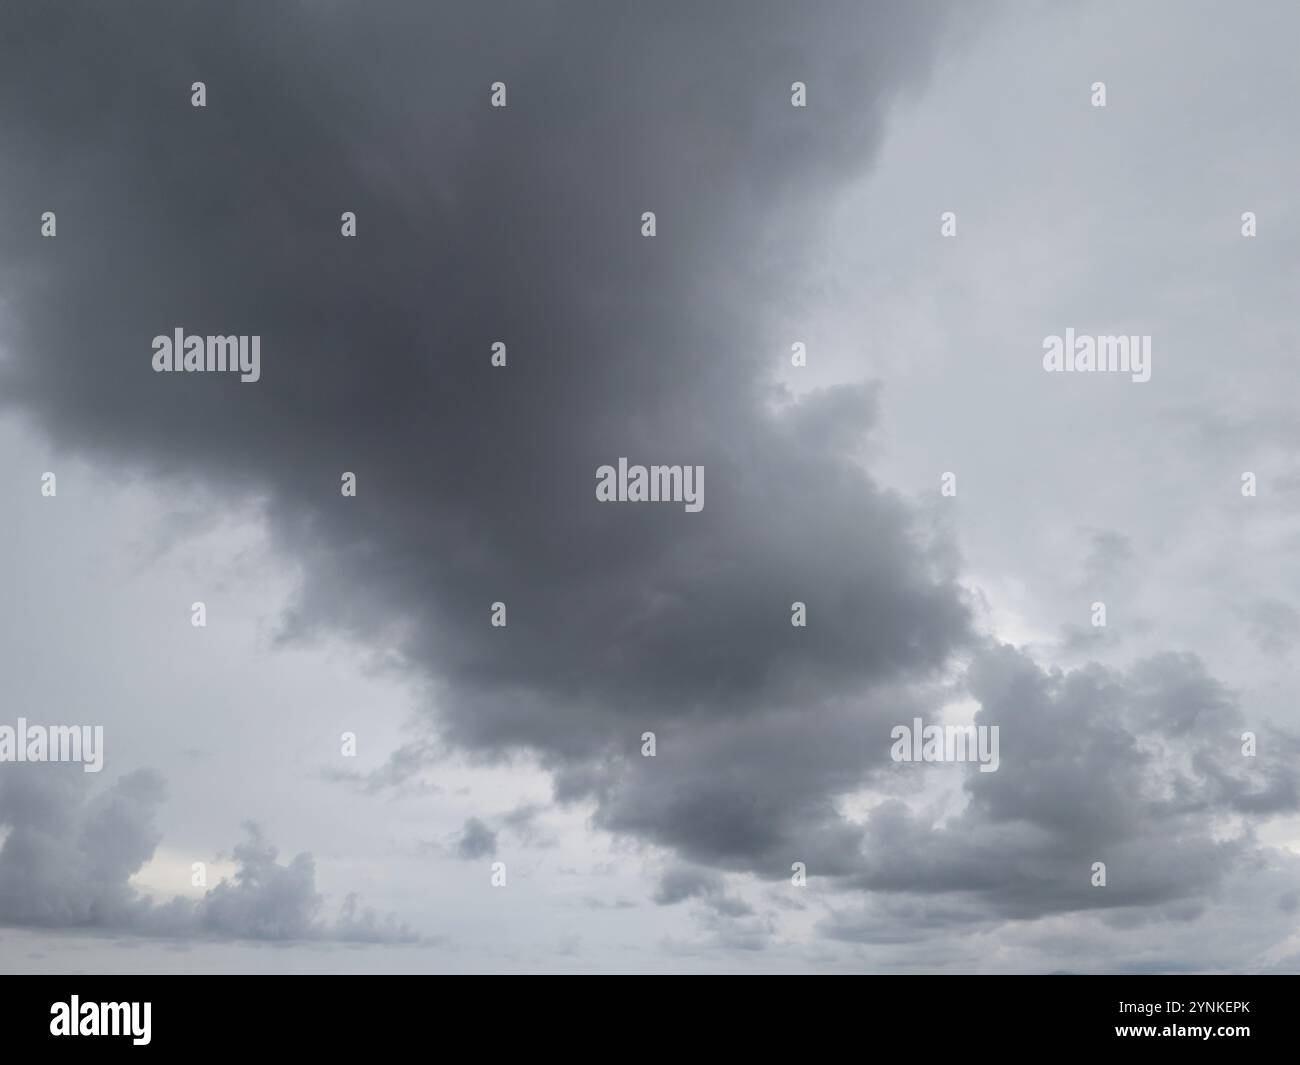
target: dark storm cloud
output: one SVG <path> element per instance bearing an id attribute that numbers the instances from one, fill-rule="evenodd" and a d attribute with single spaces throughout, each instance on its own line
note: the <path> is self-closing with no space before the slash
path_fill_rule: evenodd
<path id="1" fill-rule="evenodd" d="M 161 839 L 153 815 L 166 794 L 162 777 L 149 770 L 134 771 L 102 791 L 90 794 L 79 767 L 29 763 L 6 766 L 0 777 L 0 830 L 4 830 L 0 855 L 0 924 L 99 931 L 135 931 L 153 935 L 278 940 L 324 939 L 357 942 L 402 942 L 416 939 L 410 928 L 359 907 L 356 895 L 349 895 L 334 923 L 320 919 L 324 900 L 316 891 L 313 856 L 302 852 L 285 865 L 277 862 L 277 852 L 255 825 L 247 825 L 248 838 L 234 848 L 235 877 L 222 880 L 197 901 L 181 897 L 159 904 L 137 891 L 129 881 L 152 857 Z"/>
<path id="2" fill-rule="evenodd" d="M 483 752 L 536 749 L 568 795 L 608 794 L 609 755 L 635 750 L 643 729 L 662 730 L 678 750 L 727 743 L 724 770 L 691 754 L 658 780 L 681 791 L 651 824 L 614 804 L 603 821 L 733 862 L 788 860 L 775 841 L 805 831 L 815 851 L 842 841 L 829 793 L 862 777 L 861 739 L 826 769 L 804 758 L 792 813 L 768 774 L 813 725 L 848 733 L 858 694 L 932 673 L 969 637 L 967 612 L 948 573 L 939 571 L 906 504 L 878 489 L 853 461 L 879 405 L 875 389 L 846 386 L 787 405 L 767 381 L 792 339 L 764 332 L 757 317 L 809 254 L 800 228 L 827 194 L 868 167 L 892 97 L 923 79 L 946 16 L 941 5 L 841 4 L 801 13 L 780 5 L 381 6 L 364 20 L 325 5 L 223 12 L 161 5 L 128 20 L 91 13 L 76 23 L 33 9 L 7 14 L 3 123 L 14 149 L 0 187 L 18 244 L 3 266 L 10 292 L 3 394 L 79 452 L 264 497 L 277 537 L 309 575 L 288 636 L 327 626 L 368 637 L 400 625 L 402 651 L 437 682 L 438 728 L 449 741 Z M 260 382 L 150 373 L 150 338 L 179 326 L 196 333 L 260 333 Z M 705 510 L 597 503 L 594 470 L 626 454 L 634 461 L 700 464 L 707 470 Z M 57 239 L 27 238 L 42 210 L 59 212 Z M 340 211 L 358 212 L 358 238 L 339 237 Z M 488 85 L 507 82 L 509 108 L 488 107 Z M 358 499 L 339 497 L 341 471 L 358 473 Z M 809 603 L 809 629 L 790 627 L 792 601 Z M 490 603 L 508 602 L 508 628 L 488 626 Z M 809 83 L 810 107 L 790 107 L 792 81 Z M 509 344 L 508 369 L 488 365 L 490 343 Z M 207 82 L 208 108 L 190 108 L 191 81 Z M 640 237 L 641 211 L 658 212 L 659 236 Z"/>
<path id="3" fill-rule="evenodd" d="M 1043 670 L 1023 653 L 1007 647 L 980 653 L 971 668 L 970 687 L 982 705 L 975 723 L 1000 725 L 1002 767 L 995 773 L 968 772 L 964 783 L 970 804 L 941 827 L 895 800 L 872 810 L 863 845 L 873 857 L 856 883 L 879 892 L 927 894 L 949 900 L 912 907 L 908 912 L 934 925 L 968 914 L 985 918 L 1027 917 L 1094 908 L 1167 907 L 1199 898 L 1252 860 L 1259 847 L 1247 820 L 1235 827 L 1232 819 L 1294 811 L 1300 803 L 1297 737 L 1245 719 L 1231 693 L 1209 676 L 1196 656 L 1163 653 L 1119 672 L 1094 664 L 1074 671 Z M 881 918 L 839 917 L 828 927 L 846 938 L 876 939 L 881 934 Z M 1092 862 L 1106 863 L 1107 886 L 1091 886 Z M 1257 754 L 1243 754 L 1243 732 L 1257 733 Z M 907 925 L 896 907 L 882 924 Z"/>
<path id="4" fill-rule="evenodd" d="M 927 769 L 889 763 L 889 726 L 937 710 L 953 657 L 978 650 L 948 544 L 866 473 L 882 394 L 867 384 L 820 391 L 793 403 L 768 381 L 796 338 L 768 325 L 775 306 L 798 320 L 800 267 L 813 255 L 804 226 L 839 188 L 868 171 L 892 100 L 922 80 L 948 20 L 939 4 L 407 5 L 324 5 L 133 6 L 130 20 L 92 8 L 73 21 L 40 7 L 6 10 L 0 42 L 0 193 L 6 236 L 0 394 L 70 448 L 98 461 L 188 479 L 263 501 L 278 543 L 307 575 L 285 638 L 327 630 L 392 641 L 428 680 L 439 739 L 488 757 L 531 750 L 552 773 L 560 800 L 596 798 L 595 825 L 666 846 L 689 863 L 782 879 L 799 860 L 816 876 L 883 893 L 958 894 L 953 905 L 918 905 L 899 918 L 912 929 L 1089 907 L 1155 904 L 1212 888 L 1220 869 L 1250 856 L 1250 839 L 1214 840 L 1209 821 L 1222 814 L 1294 809 L 1296 784 L 1271 755 L 1240 765 L 1238 712 L 1194 661 L 1169 656 L 1114 675 L 1098 667 L 1052 675 L 1010 650 L 980 653 L 970 687 L 1002 734 L 1002 769 L 968 776 L 969 810 L 943 827 L 893 801 L 856 824 L 837 809 L 841 795 Z M 219 893 L 210 926 L 291 934 L 316 925 L 309 863 L 280 866 L 255 839 L 240 858 L 253 875 Z M 262 336 L 261 381 L 150 373 L 151 337 L 174 330 Z M 617 459 L 705 466 L 705 509 L 597 503 L 594 470 Z M 719 888 L 699 888 L 716 909 L 720 943 L 761 947 L 768 930 Z M 375 776 L 347 780 L 367 790 L 410 781 L 437 744 L 418 738 Z M 120 870 L 97 904 L 131 907 Z M 1088 888 L 1092 859 L 1108 861 L 1112 887 Z M 507 82 L 509 108 L 488 107 L 488 85 Z M 58 211 L 59 237 L 40 239 L 38 217 Z M 808 82 L 809 108 L 790 107 L 791 81 Z M 358 212 L 358 237 L 338 235 L 343 210 Z M 640 213 L 657 211 L 659 236 L 640 237 Z M 208 108 L 189 107 L 193 80 L 207 82 Z M 488 365 L 495 340 L 509 345 L 508 369 Z M 357 499 L 339 496 L 342 471 L 358 474 Z M 508 603 L 508 627 L 488 625 L 493 601 Z M 794 600 L 808 604 L 808 628 L 789 625 Z M 642 731 L 657 733 L 656 757 L 639 756 Z M 852 920 L 833 934 L 880 934 Z M 286 908 L 261 908 L 265 886 Z"/>

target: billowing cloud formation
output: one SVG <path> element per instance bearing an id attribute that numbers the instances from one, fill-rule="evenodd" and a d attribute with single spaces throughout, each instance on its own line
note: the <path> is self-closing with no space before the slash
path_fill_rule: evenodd
<path id="1" fill-rule="evenodd" d="M 1251 728 L 1231 698 L 1194 656 L 1167 654 L 1138 662 L 1125 673 L 1094 665 L 1068 672 L 1044 670 L 1018 650 L 1006 646 L 980 654 L 971 669 L 970 688 L 982 705 L 975 721 L 1001 727 L 1003 768 L 987 775 L 972 769 L 965 778 L 966 808 L 940 825 L 895 799 L 872 809 L 862 846 L 875 858 L 853 881 L 860 886 L 895 898 L 885 921 L 838 915 L 828 926 L 833 935 L 889 943 L 909 934 L 905 912 L 922 916 L 925 927 L 1096 909 L 1153 907 L 1153 912 L 1193 916 L 1224 879 L 1261 857 L 1253 817 L 1297 809 L 1300 790 L 1297 768 L 1300 738 L 1283 730 Z M 1106 866 L 1105 887 L 1093 884 L 1096 861 Z"/>
<path id="2" fill-rule="evenodd" d="M 1049 674 L 1017 652 L 984 648 L 958 583 L 954 551 L 868 473 L 881 392 L 871 385 L 842 386 L 793 399 L 771 384 L 771 371 L 788 357 L 808 220 L 844 183 L 868 169 L 892 101 L 921 81 L 954 16 L 945 4 L 819 4 L 815 17 L 784 4 L 435 8 L 385 4 L 363 22 L 333 5 L 291 6 L 275 17 L 156 5 L 134 23 L 25 9 L 0 44 L 0 120 L 10 146 L 0 196 L 17 218 L 58 211 L 57 239 L 20 226 L 0 267 L 6 292 L 0 394 L 67 446 L 97 458 L 261 498 L 277 541 L 307 575 L 285 639 L 323 629 L 390 641 L 431 684 L 430 722 L 444 741 L 487 757 L 529 750 L 553 773 L 559 800 L 595 799 L 597 826 L 659 844 L 697 866 L 786 878 L 795 859 L 817 876 L 904 905 L 930 926 L 1030 917 L 1088 907 L 1158 905 L 1212 890 L 1219 871 L 1252 858 L 1250 831 L 1218 820 L 1295 808 L 1295 783 L 1275 754 L 1239 762 L 1239 712 L 1193 659 L 1159 658 L 1120 675 L 1099 668 Z M 943 823 L 894 800 L 855 821 L 839 800 L 862 789 L 907 792 L 924 769 L 888 762 L 889 726 L 938 712 L 956 663 L 970 657 L 980 719 L 1002 726 L 1002 769 L 965 779 L 967 809 Z M 316 925 L 310 862 L 281 867 L 256 838 L 240 856 L 249 874 L 214 894 L 206 927 L 295 935 Z M 150 372 L 151 337 L 175 330 L 262 336 L 261 381 Z M 705 508 L 598 503 L 594 472 L 619 458 L 705 467 Z M 694 887 L 670 876 L 659 898 L 732 899 L 703 873 Z M 120 868 L 115 890 L 95 889 L 100 909 L 132 906 Z M 1087 885 L 1093 857 L 1113 870 L 1104 893 Z M 790 107 L 792 81 L 808 83 L 810 107 Z M 489 85 L 505 82 L 510 106 L 489 108 Z M 189 107 L 192 81 L 206 82 L 208 107 Z M 340 236 L 340 212 L 356 211 L 358 236 Z M 489 626 L 492 602 L 508 604 L 508 626 Z M 641 212 L 657 213 L 658 236 L 641 237 Z M 123 795 L 120 819 L 138 817 L 142 799 Z M 357 474 L 357 498 L 339 495 L 342 472 Z M 508 345 L 507 368 L 488 363 L 494 341 Z M 77 914 L 84 898 L 35 901 Z M 657 756 L 639 756 L 643 731 L 656 732 Z M 790 625 L 793 602 L 807 603 L 808 627 Z M 460 842 L 486 854 L 483 824 Z M 405 755 L 387 769 L 399 781 L 415 770 Z"/>
<path id="3" fill-rule="evenodd" d="M 138 771 L 120 779 L 113 787 L 86 803 L 84 778 L 76 771 L 60 771 L 60 767 L 31 764 L 6 765 L 0 776 L 0 824 L 8 830 L 0 854 L 0 921 L 56 927 L 95 926 L 116 927 L 134 924 L 148 908 L 127 881 L 154 853 L 161 838 L 154 826 L 154 810 L 165 794 L 162 778 L 150 771 Z"/>
<path id="4" fill-rule="evenodd" d="M 302 852 L 285 866 L 277 862 L 277 852 L 255 825 L 247 825 L 248 839 L 234 847 L 235 876 L 219 882 L 198 901 L 180 897 L 159 904 L 136 890 L 129 881 L 152 858 L 161 837 L 155 827 L 154 811 L 164 797 L 163 778 L 148 769 L 132 772 L 101 792 L 87 797 L 85 779 L 78 768 L 30 763 L 7 766 L 0 776 L 0 829 L 6 830 L 0 852 L 0 924 L 102 931 L 135 931 L 153 935 L 284 940 L 329 939 L 362 942 L 402 942 L 416 939 L 410 928 L 360 908 L 354 894 L 348 896 L 335 923 L 320 920 L 324 900 L 316 891 L 313 856 Z"/>
<path id="5" fill-rule="evenodd" d="M 559 773 L 565 795 L 598 793 L 598 771 L 651 727 L 671 746 L 686 731 L 754 721 L 752 758 L 734 750 L 737 780 L 789 747 L 788 732 L 764 730 L 761 717 L 800 708 L 806 728 L 846 712 L 844 694 L 935 672 L 970 633 L 956 585 L 929 555 L 907 506 L 874 486 L 854 461 L 879 402 L 871 387 L 842 387 L 775 410 L 766 371 L 790 346 L 734 307 L 736 291 L 770 292 L 769 263 L 747 259 L 759 242 L 796 227 L 822 191 L 869 162 L 890 96 L 925 72 L 943 9 L 841 5 L 831 18 L 809 20 L 778 5 L 666 11 L 457 13 L 454 33 L 422 5 L 385 9 L 365 31 L 336 11 L 303 8 L 270 25 L 164 11 L 126 35 L 118 22 L 79 28 L 30 12 L 1 76 L 25 86 L 26 106 L 3 113 L 27 162 L 4 175 L 6 203 L 34 210 L 52 195 L 50 172 L 74 135 L 83 165 L 60 180 L 60 237 L 22 245 L 6 365 L 3 394 L 50 425 L 61 442 L 122 461 L 266 494 L 273 527 L 310 575 L 289 635 L 317 626 L 401 633 L 401 649 L 441 685 L 437 724 L 448 740 L 479 751 L 533 748 Z M 261 334 L 261 381 L 151 373 L 151 337 L 179 325 L 192 332 Z M 705 509 L 599 504 L 594 471 L 620 457 L 706 467 Z M 120 49 L 110 68 L 59 60 L 92 30 Z M 115 97 L 93 89 L 125 64 L 152 72 Z M 699 828 L 668 813 L 652 834 L 685 845 Z M 828 780 L 809 780 L 800 822 L 826 804 Z M 817 84 L 817 108 L 789 106 L 795 76 Z M 508 342 L 509 367 L 493 370 L 487 358 L 494 339 Z M 487 106 L 493 78 L 510 85 L 509 108 Z M 340 210 L 358 211 L 358 238 L 339 236 Z M 209 107 L 191 109 L 187 86 L 202 75 Z M 490 603 L 508 602 L 508 628 L 488 626 Z M 811 604 L 807 630 L 789 624 L 794 600 Z M 358 498 L 339 496 L 341 471 L 358 473 Z M 644 209 L 658 212 L 659 236 L 639 235 Z M 754 853 L 752 836 L 727 845 Z"/>

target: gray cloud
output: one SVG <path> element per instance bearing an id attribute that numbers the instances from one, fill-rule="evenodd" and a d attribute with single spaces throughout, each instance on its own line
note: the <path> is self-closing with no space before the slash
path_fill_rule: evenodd
<path id="1" fill-rule="evenodd" d="M 1084 561 L 1084 586 L 1093 586 L 1114 581 L 1134 558 L 1133 544 L 1129 537 L 1115 530 L 1088 530 L 1090 543 L 1088 554 Z"/>
<path id="2" fill-rule="evenodd" d="M 1208 675 L 1196 656 L 1167 654 L 1140 661 L 1121 673 L 1095 664 L 1066 672 L 1042 669 L 1023 653 L 1005 647 L 980 654 L 971 669 L 971 689 L 982 705 L 975 721 L 1000 726 L 1002 767 L 995 773 L 968 772 L 963 784 L 970 801 L 964 811 L 940 827 L 896 800 L 880 804 L 869 816 L 864 844 L 870 860 L 856 881 L 870 890 L 951 897 L 951 904 L 927 904 L 949 913 L 970 912 L 988 918 L 1023 918 L 1095 908 L 1161 907 L 1199 897 L 1261 856 L 1251 821 L 1231 819 L 1295 811 L 1300 801 L 1297 737 L 1285 731 L 1248 725 L 1229 692 Z M 1254 758 L 1243 755 L 1242 734 L 1249 726 L 1266 736 Z M 1091 865 L 1104 861 L 1109 878 L 1104 889 L 1091 886 Z"/>
<path id="3" fill-rule="evenodd" d="M 846 183 L 870 171 L 892 105 L 919 85 L 961 16 L 947 5 L 820 5 L 816 18 L 775 3 L 441 11 L 386 4 L 363 26 L 329 5 L 289 7 L 274 23 L 242 4 L 219 13 L 144 5 L 134 25 L 96 13 L 72 22 L 43 7 L 13 13 L 0 45 L 0 123 L 11 149 L 0 197 L 19 220 L 59 211 L 58 239 L 15 225 L 0 270 L 5 291 L 0 399 L 81 456 L 262 503 L 278 547 L 306 576 L 283 642 L 334 632 L 391 647 L 428 687 L 426 728 L 374 772 L 332 774 L 365 794 L 406 789 L 450 747 L 490 761 L 528 752 L 552 773 L 558 802 L 593 802 L 595 827 L 667 848 L 680 863 L 659 885 L 656 902 L 698 901 L 720 947 L 752 951 L 770 941 L 768 923 L 726 892 L 720 870 L 787 878 L 792 860 L 863 901 L 826 919 L 821 931 L 840 942 L 902 944 L 942 931 L 1104 909 L 1112 920 L 1192 919 L 1199 905 L 1264 854 L 1250 827 L 1221 822 L 1295 811 L 1294 739 L 1274 730 L 1250 763 L 1237 749 L 1247 718 L 1197 658 L 1176 654 L 1060 672 L 979 635 L 960 579 L 961 556 L 941 525 L 875 476 L 888 395 L 878 384 L 845 384 L 794 397 L 774 383 L 810 261 L 809 224 Z M 149 856 L 156 782 L 142 775 L 99 811 L 109 843 L 44 854 L 41 833 L 14 828 L 0 854 L 0 896 L 13 923 L 163 925 L 271 937 L 323 935 L 310 857 L 283 864 L 258 835 L 241 846 L 241 874 L 200 907 L 143 908 L 126 879 Z M 966 809 L 944 821 L 911 799 L 923 770 L 888 762 L 888 728 L 964 693 L 1004 730 L 1000 772 L 959 776 Z M 263 378 L 257 385 L 148 372 L 150 337 L 174 329 L 263 336 Z M 620 457 L 707 467 L 706 509 L 601 506 L 593 497 L 593 470 Z M 1086 580 L 1119 582 L 1134 555 L 1128 535 L 1094 530 L 1081 558 Z M 52 781 L 46 794 L 11 797 L 30 826 L 80 817 Z M 347 902 L 332 934 L 386 938 L 391 928 Z M 1065 631 L 1065 649 L 1099 654 L 1124 649 L 1124 635 Z M 456 847 L 467 858 L 493 853 L 497 831 L 471 817 Z M 864 788 L 888 796 L 862 820 L 846 815 L 839 800 Z M 98 870 L 99 887 L 41 890 L 71 870 Z M 488 109 L 487 85 L 507 81 L 511 107 Z M 788 107 L 793 79 L 809 82 L 811 107 Z M 501 825 L 526 840 L 533 817 L 517 811 Z M 207 81 L 209 108 L 188 107 L 189 83 Z M 340 211 L 358 212 L 359 237 L 339 238 Z M 1092 859 L 1111 869 L 1104 892 L 1087 884 Z M 488 366 L 489 344 L 509 344 L 508 370 Z M 641 211 L 658 212 L 659 237 L 639 237 Z M 488 626 L 489 604 L 508 602 L 508 628 Z M 789 626 L 791 601 L 809 604 L 808 629 Z M 341 471 L 358 473 L 358 498 L 338 496 Z M 644 729 L 658 734 L 656 758 L 638 754 Z M 1255 639 L 1287 638 L 1284 614 Z M 1257 431 L 1227 418 L 1219 436 Z"/>
<path id="4" fill-rule="evenodd" d="M 1247 624 L 1250 637 L 1264 654 L 1272 656 L 1286 656 L 1300 637 L 1300 613 L 1286 601 L 1273 597 L 1266 597 L 1257 600 L 1239 612 Z"/>
<path id="5" fill-rule="evenodd" d="M 566 798 L 607 793 L 601 774 L 645 729 L 745 731 L 750 752 L 730 770 L 738 784 L 785 753 L 798 716 L 848 719 L 845 695 L 933 673 L 969 638 L 967 609 L 905 503 L 876 487 L 855 462 L 879 406 L 875 388 L 847 385 L 788 403 L 763 369 L 788 348 L 727 307 L 734 287 L 770 288 L 769 264 L 740 265 L 768 223 L 793 233 L 818 193 L 870 162 L 890 97 L 925 73 L 944 9 L 843 5 L 813 21 L 776 5 L 738 21 L 724 5 L 689 20 L 625 11 L 612 49 L 613 14 L 595 4 L 571 22 L 514 12 L 508 34 L 491 14 L 461 12 L 464 34 L 419 34 L 448 42 L 441 58 L 411 47 L 412 25 L 434 17 L 417 7 L 386 10 L 360 40 L 327 9 L 299 10 L 276 25 L 196 21 L 160 11 L 145 31 L 98 25 L 121 65 L 146 51 L 167 57 L 126 99 L 92 91 L 107 68 L 58 60 L 75 51 L 67 25 L 31 12 L 18 39 L 46 46 L 13 56 L 4 76 L 27 87 L 27 106 L 3 113 L 28 162 L 4 178 L 7 201 L 33 209 L 52 195 L 47 168 L 74 132 L 86 165 L 57 191 L 64 219 L 57 241 L 22 245 L 15 261 L 44 256 L 18 286 L 21 312 L 10 318 L 3 394 L 51 427 L 62 445 L 265 498 L 277 537 L 310 575 L 286 636 L 327 628 L 367 636 L 400 625 L 402 652 L 436 682 L 437 728 L 449 742 L 480 752 L 539 751 Z M 758 859 L 767 830 L 743 824 L 744 791 L 699 780 L 653 825 L 605 808 L 603 822 L 691 849 Z M 256 385 L 151 374 L 149 338 L 178 324 L 192 330 L 261 333 L 264 376 Z M 705 465 L 709 492 L 703 513 L 599 505 L 593 493 L 595 467 L 624 455 Z M 793 820 L 817 834 L 832 786 L 861 774 L 847 757 L 805 781 Z M 493 70 L 515 94 L 505 112 L 489 110 L 478 39 L 493 32 Z M 209 84 L 209 108 L 198 112 L 170 90 L 200 76 Z M 788 86 L 796 77 L 817 85 L 818 107 L 791 109 Z M 484 356 L 494 337 L 510 342 L 510 368 L 493 372 Z M 399 136 L 415 102 L 435 138 Z M 338 237 L 337 212 L 351 207 L 361 220 L 355 243 Z M 348 41 L 326 65 L 300 39 Z M 336 486 L 341 469 L 359 473 L 358 499 L 341 500 Z M 487 626 L 488 605 L 508 599 L 509 628 Z M 807 632 L 788 624 L 794 599 L 812 608 Z M 640 238 L 639 214 L 657 210 L 661 236 Z M 720 807 L 701 824 L 679 816 L 715 799 Z M 368 92 L 341 100 L 341 86 L 363 84 Z M 545 43 L 570 56 L 556 68 Z M 387 78 L 366 77 L 381 55 Z"/>
<path id="6" fill-rule="evenodd" d="M 495 855 L 497 845 L 497 834 L 479 819 L 473 817 L 467 820 L 456 844 L 456 855 L 463 859 L 474 860 Z"/>
<path id="7" fill-rule="evenodd" d="M 164 780 L 152 770 L 136 770 L 99 792 L 88 794 L 81 768 L 29 763 L 9 766 L 0 777 L 0 828 L 7 829 L 0 851 L 0 924 L 95 931 L 134 931 L 152 935 L 281 940 L 321 939 L 366 942 L 402 942 L 416 939 L 410 927 L 360 908 L 356 895 L 349 895 L 336 922 L 321 920 L 324 899 L 316 892 L 314 859 L 302 852 L 285 865 L 277 862 L 277 852 L 254 823 L 246 826 L 248 838 L 234 847 L 235 877 L 221 880 L 196 901 L 179 896 L 160 904 L 139 892 L 129 881 L 152 857 L 162 837 L 155 827 L 155 811 L 165 796 Z"/>
<path id="8" fill-rule="evenodd" d="M 154 826 L 154 809 L 164 796 L 164 781 L 155 773 L 140 770 L 122 778 L 110 789 L 86 803 L 80 766 L 65 772 L 32 763 L 7 766 L 0 776 L 0 824 L 8 829 L 0 855 L 0 919 L 9 924 L 30 924 L 53 927 L 82 926 L 121 926 L 135 923 L 147 908 L 127 881 L 151 857 L 161 837 Z"/>
<path id="9" fill-rule="evenodd" d="M 706 936 L 706 941 L 726 950 L 757 951 L 766 949 L 770 943 L 773 929 L 771 921 L 757 914 L 752 906 L 742 898 L 729 892 L 724 877 L 706 868 L 678 865 L 664 870 L 653 898 L 658 906 L 670 906 L 689 901 L 696 903 L 693 915 L 696 925 Z"/>
<path id="10" fill-rule="evenodd" d="M 654 897 L 655 902 L 660 905 L 672 905 L 689 899 L 720 893 L 723 889 L 723 879 L 711 870 L 689 867 L 673 867 L 664 873 Z"/>

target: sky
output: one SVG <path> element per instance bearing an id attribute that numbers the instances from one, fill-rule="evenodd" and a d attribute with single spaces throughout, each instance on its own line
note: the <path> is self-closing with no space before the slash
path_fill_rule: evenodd
<path id="1" fill-rule="evenodd" d="M 6 5 L 0 23 L 0 468 L 4 706 L 0 724 L 102 725 L 104 765 L 0 761 L 0 972 L 884 972 L 1292 972 L 1300 970 L 1300 427 L 1293 401 L 1299 234 L 1294 5 L 1181 3 L 339 3 L 232 4 Z M 704 468 L 702 506 L 601 500 L 598 469 L 620 461 Z M 154 372 L 155 336 L 258 335 L 260 375 Z M 1045 371 L 1046 337 L 1149 336 L 1150 376 Z M 898 759 L 893 730 L 915 723 L 998 728 L 998 764 Z"/>

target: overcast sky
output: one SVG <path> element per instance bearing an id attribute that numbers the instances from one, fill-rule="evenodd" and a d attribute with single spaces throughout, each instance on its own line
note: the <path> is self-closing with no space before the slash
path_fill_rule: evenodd
<path id="1" fill-rule="evenodd" d="M 1295 411 L 1300 234 L 1295 5 L 1284 3 L 382 3 L 219 4 L 6 5 L 0 32 L 0 415 L 2 724 L 102 724 L 105 766 L 0 763 L 0 971 L 882 971 L 1297 971 L 1300 963 L 1300 420 Z M 704 508 L 598 501 L 595 471 L 620 459 L 704 467 Z M 185 332 L 261 336 L 261 377 L 152 372 L 153 337 Z M 893 761 L 890 730 L 914 722 L 999 726 L 999 768 Z M 1045 336 L 1149 335 L 1152 376 L 1043 372 Z"/>

